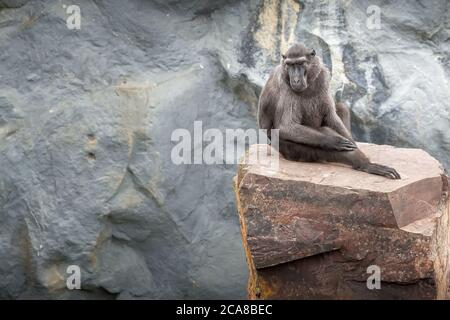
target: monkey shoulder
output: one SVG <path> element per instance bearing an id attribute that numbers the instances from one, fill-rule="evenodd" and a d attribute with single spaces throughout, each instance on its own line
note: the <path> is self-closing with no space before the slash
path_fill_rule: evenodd
<path id="1" fill-rule="evenodd" d="M 276 66 L 278 67 L 274 68 L 270 74 L 268 79 L 261 92 L 260 99 L 260 104 L 266 105 L 276 105 L 280 97 L 282 89 L 281 76 L 281 66 Z"/>
<path id="2" fill-rule="evenodd" d="M 269 74 L 269 75 L 266 82 L 266 86 L 269 84 L 274 84 L 274 83 L 278 85 L 278 79 L 280 74 L 281 76 L 281 66 L 279 65 L 272 69 L 272 70 Z"/>

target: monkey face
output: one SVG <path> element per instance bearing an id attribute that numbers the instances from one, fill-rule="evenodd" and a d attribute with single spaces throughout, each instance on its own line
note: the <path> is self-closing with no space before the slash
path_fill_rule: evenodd
<path id="1" fill-rule="evenodd" d="M 287 72 L 289 79 L 289 83 L 292 90 L 296 92 L 301 92 L 308 88 L 307 75 L 307 63 L 305 62 L 303 63 L 287 64 Z"/>
<path id="2" fill-rule="evenodd" d="M 310 66 L 315 64 L 317 59 L 315 56 L 316 54 L 314 49 L 310 50 L 302 45 L 295 45 L 289 49 L 283 57 L 283 63 L 282 61 L 284 75 L 287 82 L 293 91 L 298 92 L 305 91 L 308 87 L 308 81 L 309 73 Z"/>

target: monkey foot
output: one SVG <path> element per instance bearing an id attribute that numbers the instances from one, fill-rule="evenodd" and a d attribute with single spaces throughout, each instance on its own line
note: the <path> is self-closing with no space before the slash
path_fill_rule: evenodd
<path id="1" fill-rule="evenodd" d="M 401 179 L 401 177 L 399 173 L 394 169 L 390 167 L 382 165 L 371 163 L 365 168 L 359 169 L 359 170 L 372 174 L 383 176 L 392 179 Z"/>

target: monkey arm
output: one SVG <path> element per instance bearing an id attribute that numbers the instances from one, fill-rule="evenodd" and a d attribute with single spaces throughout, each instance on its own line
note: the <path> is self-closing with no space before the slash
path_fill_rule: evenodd
<path id="1" fill-rule="evenodd" d="M 260 105 L 258 111 L 258 125 L 260 129 L 264 129 L 268 130 L 268 133 L 273 127 L 273 118 L 270 114 L 265 106 L 260 103 Z"/>
<path id="2" fill-rule="evenodd" d="M 310 127 L 293 122 L 289 122 L 291 123 L 280 126 L 280 130 L 279 135 L 280 139 L 291 141 L 301 144 L 328 150 L 349 151 L 356 149 L 356 145 L 351 141 L 335 133 L 333 134 L 327 132 L 333 130 L 326 130 L 320 131 Z"/>
<path id="3" fill-rule="evenodd" d="M 312 128 L 293 122 L 282 126 L 281 125 L 279 135 L 281 139 L 290 141 L 302 144 L 316 147 L 320 147 L 322 142 L 326 139 L 325 134 L 322 133 Z"/>
<path id="4" fill-rule="evenodd" d="M 267 134 L 270 140 L 271 136 L 271 129 L 273 129 L 274 113 L 274 102 L 272 97 L 274 96 L 270 91 L 270 90 L 267 86 L 264 87 L 259 100 L 258 111 L 258 116 L 257 114 L 259 128 L 267 130 Z"/>
<path id="5" fill-rule="evenodd" d="M 335 109 L 328 105 L 328 109 L 327 113 L 324 118 L 324 126 L 326 126 L 332 129 L 337 133 L 342 136 L 351 141 L 354 142 L 354 141 L 351 134 L 346 127 L 336 112 Z"/>

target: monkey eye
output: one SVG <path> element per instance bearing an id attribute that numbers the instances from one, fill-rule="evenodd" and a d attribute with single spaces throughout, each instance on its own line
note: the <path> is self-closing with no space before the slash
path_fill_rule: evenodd
<path id="1" fill-rule="evenodd" d="M 317 55 L 316 54 L 316 53 L 315 49 L 312 49 L 312 51 L 310 55 L 313 56 Z"/>

